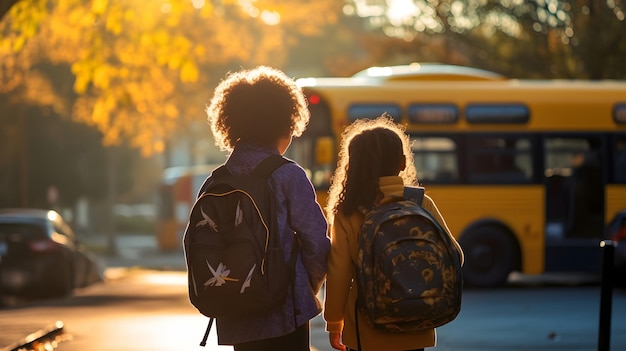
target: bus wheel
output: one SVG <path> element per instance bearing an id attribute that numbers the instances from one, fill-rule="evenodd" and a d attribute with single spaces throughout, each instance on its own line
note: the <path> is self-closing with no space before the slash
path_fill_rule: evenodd
<path id="1" fill-rule="evenodd" d="M 487 226 L 474 229 L 462 235 L 459 241 L 465 256 L 465 260 L 463 268 L 464 281 L 468 286 L 483 287 L 491 287 L 505 284 L 512 269 L 513 249 L 512 239 L 507 234 L 495 227 Z"/>

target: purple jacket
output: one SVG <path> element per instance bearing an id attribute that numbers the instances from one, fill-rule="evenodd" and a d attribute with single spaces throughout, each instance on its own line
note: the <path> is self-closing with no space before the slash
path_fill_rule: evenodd
<path id="1" fill-rule="evenodd" d="M 242 318 L 217 318 L 218 343 L 222 345 L 236 344 L 281 336 L 291 332 L 320 313 L 322 305 L 316 296 L 324 281 L 327 270 L 327 258 L 330 248 L 330 241 L 327 234 L 328 228 L 327 222 L 317 201 L 314 188 L 301 167 L 294 162 L 279 167 L 270 178 L 270 184 L 276 195 L 277 205 L 277 217 L 281 240 L 286 256 L 290 253 L 295 239 L 294 232 L 299 234 L 300 242 L 300 250 L 296 264 L 295 297 L 289 291 L 285 305 L 258 316 Z M 265 148 L 239 143 L 225 163 L 228 170 L 233 174 L 249 174 L 266 156 L 279 153 L 275 148 Z M 212 177 L 208 177 L 202 187 L 203 189 Z M 294 325 L 294 312 L 295 318 L 297 325 Z"/>

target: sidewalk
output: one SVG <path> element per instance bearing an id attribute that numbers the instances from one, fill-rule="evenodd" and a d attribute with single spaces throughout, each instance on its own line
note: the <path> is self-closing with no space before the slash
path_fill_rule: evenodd
<path id="1" fill-rule="evenodd" d="M 167 252 L 162 252 L 158 249 L 156 239 L 149 235 L 123 235 L 116 236 L 117 255 L 113 256 L 98 253 L 105 280 L 122 278 L 128 270 L 137 267 L 148 269 L 186 271 L 183 249 Z M 37 325 L 33 323 L 21 323 L 17 321 L 8 326 L 3 326 L 0 335 L 0 351 L 10 351 L 39 349 L 47 343 L 62 335 L 64 326 L 61 321 L 48 325 Z M 103 236 L 80 237 L 82 243 L 95 252 L 106 252 L 108 238 Z M 3 299 L 0 303 L 7 303 L 7 309 L 14 303 L 25 303 Z"/>
<path id="2" fill-rule="evenodd" d="M 116 247 L 117 255 L 98 254 L 102 267 L 105 280 L 119 279 L 124 277 L 130 269 L 137 268 L 176 271 L 187 271 L 182 247 L 172 251 L 160 251 L 155 236 L 143 235 L 120 234 L 116 236 Z M 48 341 L 63 333 L 63 324 L 59 323 L 55 325 L 26 325 L 17 323 L 8 330 L 3 329 L 0 335 L 0 351 L 32 350 L 29 346 L 35 342 Z M 330 349 L 324 329 L 324 322 L 321 314 L 311 321 L 311 351 L 324 351 Z M 98 252 L 106 252 L 108 240 L 107 236 L 80 237 L 81 242 L 91 249 Z"/>
<path id="3" fill-rule="evenodd" d="M 182 271 L 186 270 L 184 255 L 182 247 L 171 251 L 163 251 L 158 248 L 157 240 L 154 236 L 139 234 L 120 234 L 116 236 L 116 245 L 117 255 L 111 256 L 104 254 L 99 254 L 103 265 L 106 269 L 105 274 L 109 275 L 116 274 L 117 268 L 127 268 L 140 267 L 149 269 Z M 106 236 L 82 237 L 81 241 L 87 246 L 101 252 L 106 251 L 108 240 Z"/>

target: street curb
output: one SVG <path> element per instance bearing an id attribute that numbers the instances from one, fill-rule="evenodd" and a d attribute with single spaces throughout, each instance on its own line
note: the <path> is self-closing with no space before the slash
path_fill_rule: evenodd
<path id="1" fill-rule="evenodd" d="M 59 335 L 63 334 L 64 325 L 62 321 L 57 321 L 52 325 L 30 334 L 23 339 L 1 349 L 0 351 L 20 351 L 33 350 L 37 344 L 43 344 L 55 339 Z M 37 349 L 41 349 L 40 345 Z"/>

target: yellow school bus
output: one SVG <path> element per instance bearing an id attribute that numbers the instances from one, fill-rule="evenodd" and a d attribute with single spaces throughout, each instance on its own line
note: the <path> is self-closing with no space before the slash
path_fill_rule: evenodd
<path id="1" fill-rule="evenodd" d="M 600 272 L 602 263 L 600 241 L 613 236 L 626 214 L 626 81 L 534 80 L 510 79 L 495 73 L 474 68 L 434 64 L 413 64 L 404 66 L 373 67 L 349 77 L 302 78 L 297 81 L 307 96 L 312 117 L 309 127 L 303 136 L 294 140 L 288 154 L 306 168 L 323 204 L 336 160 L 337 146 L 344 127 L 358 118 L 374 118 L 386 113 L 405 125 L 413 143 L 414 160 L 420 181 L 437 204 L 453 234 L 458 238 L 466 254 L 464 277 L 467 284 L 488 287 L 505 283 L 510 273 L 539 274 L 546 272 Z"/>

